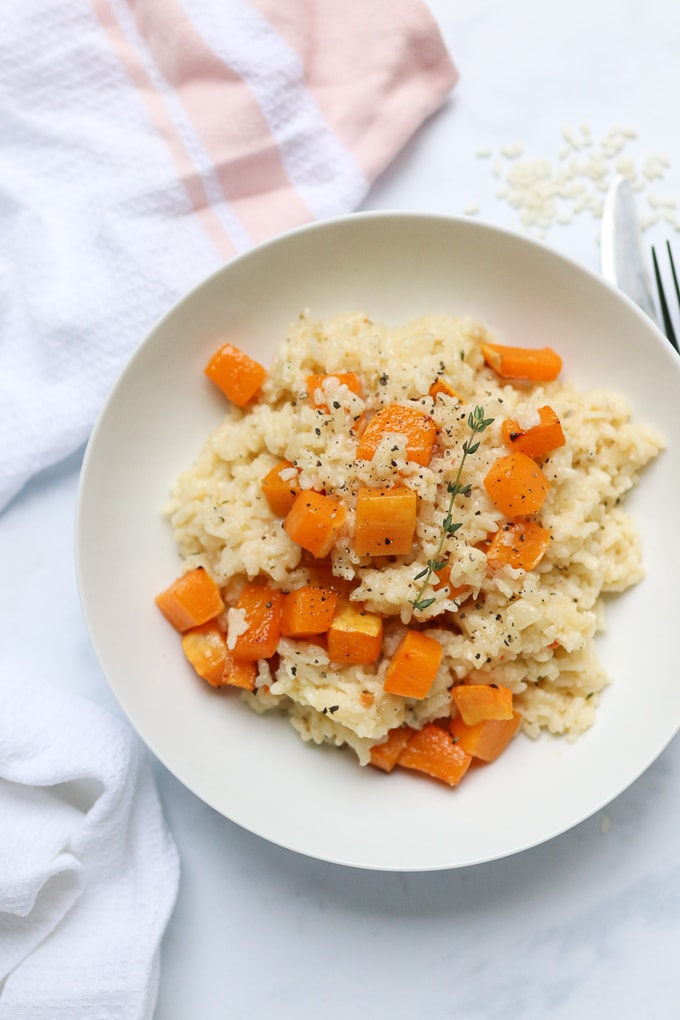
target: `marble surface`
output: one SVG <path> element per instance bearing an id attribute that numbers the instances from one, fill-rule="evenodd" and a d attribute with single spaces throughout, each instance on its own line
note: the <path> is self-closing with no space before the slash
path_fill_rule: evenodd
<path id="1" fill-rule="evenodd" d="M 680 744 L 676 739 L 638 781 L 603 811 L 561 837 L 511 858 L 458 871 L 406 875 L 356 871 L 305 858 L 263 842 L 210 810 L 156 763 L 157 786 L 183 862 L 179 899 L 164 941 L 157 1020 L 276 1018 L 371 1016 L 375 1017 L 536 1018 L 679 1016 L 676 964 L 680 938 Z M 527 196 L 507 175 L 542 177 L 544 185 L 565 172 L 574 157 L 582 162 L 572 178 L 586 185 L 579 195 L 593 204 L 597 180 L 591 160 L 603 139 L 612 150 L 614 129 L 630 129 L 623 151 L 606 157 L 609 171 L 618 159 L 631 159 L 639 172 L 644 217 L 664 210 L 668 218 L 648 228 L 647 239 L 659 242 L 674 233 L 672 207 L 657 202 L 680 193 L 680 134 L 677 129 L 680 15 L 674 2 L 619 0 L 595 4 L 576 0 L 558 9 L 535 0 L 429 0 L 462 76 L 449 104 L 425 125 L 373 188 L 363 207 L 468 214 L 515 230 L 522 227 L 507 195 Z M 11 651 L 29 656 L 33 670 L 118 712 L 91 647 L 80 610 L 73 560 L 74 523 L 81 453 L 34 480 L 0 518 L 2 643 Z M 563 221 L 544 227 L 545 243 L 594 270 L 599 267 L 597 210 L 576 211 L 573 195 L 556 210 Z M 562 134 L 566 127 L 580 145 L 590 135 L 594 144 L 576 150 Z M 662 179 L 653 179 L 662 153 L 667 159 Z"/>

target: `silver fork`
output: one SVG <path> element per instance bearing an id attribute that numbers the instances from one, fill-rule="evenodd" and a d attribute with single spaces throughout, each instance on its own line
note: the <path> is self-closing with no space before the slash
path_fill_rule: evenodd
<path id="1" fill-rule="evenodd" d="M 680 349 L 671 317 L 655 249 L 653 245 L 651 250 L 656 284 L 665 333 L 673 347 L 680 353 Z M 680 308 L 680 290 L 671 248 L 670 242 L 666 241 L 667 250 L 675 293 Z"/>

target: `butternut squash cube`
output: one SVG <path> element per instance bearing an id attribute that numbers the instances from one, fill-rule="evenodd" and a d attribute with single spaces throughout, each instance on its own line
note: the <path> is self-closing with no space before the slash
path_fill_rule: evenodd
<path id="1" fill-rule="evenodd" d="M 383 623 L 381 617 L 365 610 L 362 604 L 340 599 L 334 617 L 328 632 L 328 651 L 331 661 L 344 664 L 370 664 L 376 661 L 380 653 L 382 643 Z"/>
<path id="2" fill-rule="evenodd" d="M 557 378 L 562 368 L 562 361 L 559 355 L 550 348 L 539 349 L 515 347 L 483 342 L 480 346 L 481 352 L 487 364 L 503 379 L 514 379 L 538 381 L 551 381 Z"/>
<path id="3" fill-rule="evenodd" d="M 334 589 L 312 585 L 306 585 L 285 595 L 281 616 L 281 633 L 288 637 L 301 637 L 322 634 L 328 631 L 332 621 L 339 595 Z"/>
<path id="4" fill-rule="evenodd" d="M 421 730 L 415 732 L 398 758 L 398 765 L 421 772 L 446 783 L 450 786 L 456 786 L 466 773 L 473 758 L 454 741 L 451 735 L 434 723 L 426 723 Z"/>
<path id="5" fill-rule="evenodd" d="M 450 729 L 460 748 L 474 757 L 487 762 L 495 761 L 505 749 L 519 728 L 522 717 L 520 713 L 514 712 L 510 719 L 499 720 L 491 719 L 482 720 L 471 726 L 465 723 L 462 716 L 457 716 L 451 720 Z"/>
<path id="6" fill-rule="evenodd" d="M 465 723 L 469 726 L 473 726 L 484 720 L 509 720 L 513 718 L 513 697 L 512 692 L 509 688 L 496 684 L 467 684 L 463 683 L 453 687 L 451 691 L 452 698 Z"/>
<path id="7" fill-rule="evenodd" d="M 434 680 L 443 656 L 443 648 L 439 641 L 419 631 L 409 630 L 396 650 L 386 672 L 383 685 L 386 692 L 409 698 L 422 699 L 428 694 Z"/>
<path id="8" fill-rule="evenodd" d="M 243 610 L 246 629 L 237 637 L 233 650 L 234 658 L 250 660 L 267 659 L 274 655 L 279 641 L 281 610 L 284 597 L 283 592 L 255 583 L 245 585 L 236 605 L 236 609 Z"/>
<path id="9" fill-rule="evenodd" d="M 416 524 L 417 498 L 415 491 L 403 485 L 392 488 L 375 488 L 363 487 L 358 491 L 356 510 L 355 537 L 355 550 L 358 555 L 398 555 L 410 553 Z"/>
<path id="10" fill-rule="evenodd" d="M 317 398 L 320 390 L 323 395 L 323 384 L 326 379 L 336 379 L 340 385 L 346 385 L 348 389 L 359 397 L 363 397 L 363 388 L 361 380 L 355 373 L 351 372 L 345 373 L 315 374 L 307 376 L 307 390 L 310 402 L 313 406 L 328 413 L 329 409 L 327 404 L 324 400 L 318 401 Z"/>
<path id="11" fill-rule="evenodd" d="M 284 528 L 291 539 L 317 558 L 323 558 L 330 552 L 346 520 L 347 511 L 337 499 L 311 490 L 303 490 L 296 497 L 292 507 L 284 520 Z"/>
<path id="12" fill-rule="evenodd" d="M 407 459 L 425 466 L 429 465 L 437 432 L 437 428 L 434 419 L 417 408 L 398 404 L 388 404 L 378 410 L 368 424 L 358 444 L 357 458 L 371 460 L 383 438 L 390 433 L 405 437 Z"/>
<path id="13" fill-rule="evenodd" d="M 199 676 L 213 686 L 218 687 L 222 685 L 227 652 L 226 638 L 215 622 L 211 621 L 184 633 L 181 640 L 183 652 Z"/>
<path id="14" fill-rule="evenodd" d="M 487 551 L 487 564 L 492 571 L 507 565 L 513 568 L 530 571 L 539 563 L 550 545 L 550 532 L 531 520 L 519 520 L 514 522 L 508 522 L 501 526 L 495 534 Z"/>
<path id="15" fill-rule="evenodd" d="M 238 348 L 226 342 L 212 357 L 205 368 L 205 373 L 237 407 L 244 407 L 256 394 L 267 375 L 265 368 Z"/>
<path id="16" fill-rule="evenodd" d="M 527 427 L 512 419 L 507 419 L 502 423 L 501 430 L 504 441 L 509 448 L 515 451 L 519 451 L 533 458 L 541 457 L 558 448 L 565 445 L 566 441 L 560 420 L 554 410 L 550 406 L 546 405 L 537 409 L 538 422 Z"/>
<path id="17" fill-rule="evenodd" d="M 509 518 L 536 513 L 540 510 L 547 495 L 550 485 L 541 468 L 533 459 L 521 452 L 515 452 L 499 458 L 495 461 L 483 480 L 484 486 L 491 500 L 499 511 Z"/>
<path id="18" fill-rule="evenodd" d="M 285 517 L 292 507 L 296 497 L 300 491 L 298 483 L 298 473 L 296 468 L 288 461 L 284 459 L 278 462 L 264 477 L 261 482 L 261 489 L 273 513 L 280 517 Z"/>
<path id="19" fill-rule="evenodd" d="M 203 567 L 197 567 L 177 579 L 165 590 L 156 597 L 155 601 L 162 613 L 175 629 L 181 633 L 200 625 L 218 616 L 225 609 L 218 586 Z"/>

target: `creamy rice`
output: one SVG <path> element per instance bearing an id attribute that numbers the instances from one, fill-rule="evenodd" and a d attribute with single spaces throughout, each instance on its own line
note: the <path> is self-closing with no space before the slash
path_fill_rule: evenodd
<path id="1" fill-rule="evenodd" d="M 525 732 L 534 737 L 543 729 L 574 738 L 592 724 L 599 696 L 609 681 L 596 655 L 593 637 L 604 624 L 603 593 L 624 591 L 643 577 L 639 536 L 633 521 L 620 504 L 641 470 L 663 447 L 663 439 L 652 427 L 634 421 L 622 396 L 602 390 L 580 393 L 559 382 L 526 386 L 504 383 L 483 361 L 480 342 L 504 342 L 470 319 L 430 315 L 398 328 L 378 324 L 358 312 L 321 323 L 303 312 L 281 342 L 259 399 L 243 411 L 229 405 L 224 422 L 207 440 L 193 467 L 179 476 L 168 510 L 185 570 L 204 565 L 232 606 L 245 582 L 259 576 L 287 592 L 310 581 L 307 563 L 262 494 L 260 480 L 283 458 L 296 464 L 301 488 L 327 492 L 343 502 L 349 517 L 332 552 L 334 574 L 355 583 L 351 598 L 384 617 L 383 652 L 374 666 L 336 665 L 318 643 L 281 638 L 275 672 L 262 660 L 255 692 L 241 695 L 256 712 L 283 711 L 303 739 L 352 746 L 362 764 L 391 728 L 405 724 L 417 727 L 451 713 L 451 685 L 461 680 L 509 686 Z M 509 416 L 527 425 L 536 422 L 536 409 L 548 403 L 558 413 L 567 443 L 541 460 L 551 487 L 536 520 L 551 533 L 549 549 L 531 572 L 506 567 L 488 572 L 483 544 L 506 520 L 490 500 L 481 482 L 494 461 L 508 452 L 501 435 L 501 421 Z M 413 488 L 420 498 L 412 553 L 378 560 L 355 555 L 353 537 L 357 488 L 396 482 Z M 457 471 L 463 442 L 469 437 L 468 414 L 478 404 L 494 422 L 482 435 L 478 451 L 466 461 L 463 482 L 472 486 L 470 495 L 457 497 L 453 517 L 463 525 L 445 546 L 456 586 L 469 585 L 464 594 L 452 599 L 448 586 L 436 591 L 434 604 L 414 614 L 418 575 L 436 551 L 449 498 L 446 487 Z M 357 460 L 355 420 L 391 402 L 411 404 L 434 418 L 439 431 L 432 460 L 427 468 L 406 459 L 403 439 L 393 435 L 381 443 L 372 461 Z M 441 643 L 444 657 L 428 696 L 419 701 L 385 693 L 382 682 L 390 658 L 410 624 L 424 624 L 426 632 Z M 329 413 L 312 407 L 305 384 L 309 373 L 356 372 L 363 381 L 365 400 L 331 379 L 323 389 Z M 444 378 L 461 398 L 427 395 L 434 381 Z M 232 608 L 223 618 L 232 645 L 243 622 Z"/>

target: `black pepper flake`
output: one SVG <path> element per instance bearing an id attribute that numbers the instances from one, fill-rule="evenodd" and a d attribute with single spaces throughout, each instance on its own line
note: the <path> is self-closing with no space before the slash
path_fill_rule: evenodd
<path id="1" fill-rule="evenodd" d="M 339 706 L 338 705 L 334 705 L 329 707 L 328 711 L 332 714 L 333 714 L 339 710 Z"/>

